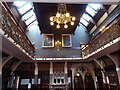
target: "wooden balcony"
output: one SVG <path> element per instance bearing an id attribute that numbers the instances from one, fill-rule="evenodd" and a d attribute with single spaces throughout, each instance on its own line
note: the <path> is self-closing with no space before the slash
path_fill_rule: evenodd
<path id="1" fill-rule="evenodd" d="M 4 31 L 4 35 L 7 36 L 8 39 L 9 37 L 13 40 L 15 45 L 17 45 L 17 43 L 20 47 L 20 49 L 25 50 L 25 52 L 29 54 L 30 56 L 34 57 L 34 47 L 30 41 L 25 34 L 24 30 L 23 29 L 17 21 L 13 14 L 12 13 L 7 5 L 8 4 L 2 3 L 2 16 L 1 14 L 2 18 L 1 17 L 2 21 L 2 30 Z"/>
<path id="2" fill-rule="evenodd" d="M 120 30 L 120 20 L 118 20 L 118 21 L 114 23 L 115 22 L 112 23 L 101 32 L 100 33 L 100 34 L 93 39 L 93 40 L 83 47 L 82 48 L 82 56 L 83 58 L 90 55 L 94 53 L 98 50 L 103 50 L 105 47 L 106 45 L 106 48 L 108 43 L 110 45 L 108 46 L 115 44 L 117 40 L 118 43 L 119 41 L 118 37 L 119 39 L 120 35 L 120 32 L 119 34 Z"/>

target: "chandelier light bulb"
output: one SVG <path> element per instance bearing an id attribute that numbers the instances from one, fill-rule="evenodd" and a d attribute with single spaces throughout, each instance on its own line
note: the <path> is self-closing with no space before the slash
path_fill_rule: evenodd
<path id="1" fill-rule="evenodd" d="M 54 22 L 50 22 L 50 25 L 54 25 Z"/>
<path id="2" fill-rule="evenodd" d="M 68 13 L 66 13 L 66 17 L 69 17 L 71 15 Z"/>
<path id="3" fill-rule="evenodd" d="M 59 28 L 60 28 L 60 27 L 59 23 L 56 27 Z"/>
<path id="4" fill-rule="evenodd" d="M 50 21 L 53 21 L 53 17 L 50 17 Z"/>
<path id="5" fill-rule="evenodd" d="M 67 26 L 65 23 L 64 28 L 68 28 L 68 24 Z"/>
<path id="6" fill-rule="evenodd" d="M 71 25 L 74 25 L 74 22 L 71 22 Z"/>
<path id="7" fill-rule="evenodd" d="M 60 13 L 58 13 L 57 12 L 56 17 L 60 17 Z"/>
<path id="8" fill-rule="evenodd" d="M 74 17 L 72 17 L 72 20 L 75 21 L 77 19 Z"/>

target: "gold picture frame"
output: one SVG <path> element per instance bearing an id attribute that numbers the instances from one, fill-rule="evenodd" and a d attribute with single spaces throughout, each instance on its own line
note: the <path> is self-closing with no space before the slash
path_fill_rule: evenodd
<path id="1" fill-rule="evenodd" d="M 54 47 L 54 35 L 52 34 L 42 34 L 42 46 L 43 48 L 47 48 Z"/>
<path id="2" fill-rule="evenodd" d="M 72 39 L 71 34 L 62 34 L 62 47 L 72 47 Z"/>

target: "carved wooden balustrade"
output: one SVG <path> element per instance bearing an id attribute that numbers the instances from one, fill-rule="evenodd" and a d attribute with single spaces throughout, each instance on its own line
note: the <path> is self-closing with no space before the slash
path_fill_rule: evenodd
<path id="1" fill-rule="evenodd" d="M 87 56 L 92 53 L 96 51 L 98 49 L 105 46 L 107 44 L 111 42 L 113 42 L 113 40 L 118 39 L 116 38 L 120 37 L 120 19 L 119 21 L 115 22 L 117 23 L 111 24 L 106 28 L 105 28 L 103 32 L 101 32 L 101 34 L 96 37 L 90 42 L 82 48 L 82 55 L 83 57 Z"/>
<path id="2" fill-rule="evenodd" d="M 33 57 L 34 55 L 34 50 L 35 52 L 34 47 L 25 34 L 22 29 L 24 28 L 20 27 L 19 23 L 15 20 L 15 17 L 11 14 L 13 13 L 10 13 L 9 9 L 4 5 L 2 5 L 2 29 L 5 33 L 3 34 L 6 35 L 8 37 L 12 38 L 13 39 L 15 44 L 17 45 L 18 44 L 19 45 L 21 49 L 25 50 L 25 52 L 29 54 L 29 55 Z"/>

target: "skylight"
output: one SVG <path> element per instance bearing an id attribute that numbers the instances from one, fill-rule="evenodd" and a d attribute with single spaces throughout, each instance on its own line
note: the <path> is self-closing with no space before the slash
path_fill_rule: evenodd
<path id="1" fill-rule="evenodd" d="M 26 21 L 25 20 L 26 25 L 28 25 L 36 19 L 35 15 L 34 17 L 33 15 L 31 18 Z"/>
<path id="2" fill-rule="evenodd" d="M 14 4 L 17 8 L 20 14 L 22 15 L 22 19 L 26 24 L 28 26 L 31 24 L 38 24 L 37 19 L 36 21 L 36 16 L 34 12 L 34 8 L 31 2 L 23 1 L 14 1 Z"/>
<path id="3" fill-rule="evenodd" d="M 22 20 L 26 20 L 32 16 L 33 14 L 34 16 L 34 14 L 33 10 L 30 10 L 29 12 L 22 16 Z"/>
<path id="4" fill-rule="evenodd" d="M 36 19 L 32 24 L 34 24 L 38 25 L 38 23 Z"/>
<path id="5" fill-rule="evenodd" d="M 91 21 L 92 23 L 93 19 L 93 18 L 98 12 L 100 10 L 102 6 L 101 4 L 88 4 L 86 8 L 86 12 L 88 13 L 84 13 L 81 18 L 80 21 L 81 24 L 85 26 L 84 27 L 88 26 L 88 25 L 90 22 Z"/>
<path id="6" fill-rule="evenodd" d="M 30 2 L 27 3 L 27 4 L 17 10 L 21 13 L 19 14 L 23 14 L 32 8 L 32 6 Z"/>
<path id="7" fill-rule="evenodd" d="M 97 12 L 94 10 L 88 5 L 87 4 L 86 11 L 87 12 L 92 16 L 96 16 L 95 15 Z"/>
<path id="8" fill-rule="evenodd" d="M 28 2 L 26 1 L 14 1 L 14 5 L 18 8 L 19 8 L 26 4 Z"/>
<path id="9" fill-rule="evenodd" d="M 38 23 L 36 19 L 32 21 L 33 22 L 29 24 L 28 27 L 28 28 L 32 25 L 38 25 Z"/>
<path id="10" fill-rule="evenodd" d="M 89 24 L 85 19 L 81 18 L 80 21 L 80 22 L 86 26 Z"/>
<path id="11" fill-rule="evenodd" d="M 88 21 L 88 22 L 92 19 L 88 14 L 84 13 L 82 17 Z"/>
<path id="12" fill-rule="evenodd" d="M 97 11 L 101 9 L 100 8 L 103 6 L 100 4 L 88 4 L 89 6 L 93 8 L 93 9 Z"/>

